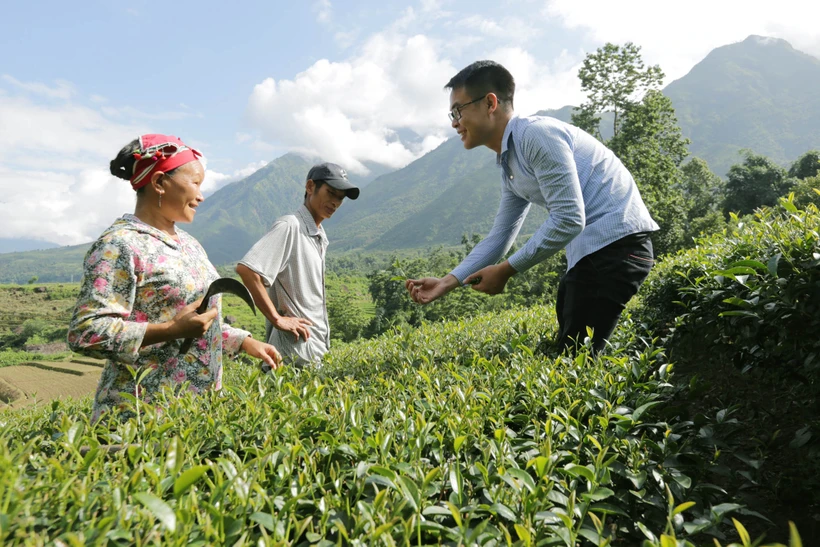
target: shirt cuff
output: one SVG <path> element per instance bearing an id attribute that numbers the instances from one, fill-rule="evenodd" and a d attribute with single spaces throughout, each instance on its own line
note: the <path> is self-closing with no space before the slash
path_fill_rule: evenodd
<path id="1" fill-rule="evenodd" d="M 247 337 L 252 337 L 250 332 L 244 330 L 231 327 L 227 327 L 222 331 L 223 341 L 223 352 L 226 353 L 229 358 L 233 358 L 237 356 L 241 350 L 242 345 Z"/>
<path id="2" fill-rule="evenodd" d="M 460 285 L 464 285 L 464 280 L 472 274 L 465 268 L 457 267 L 449 273 L 456 278 Z"/>
<path id="3" fill-rule="evenodd" d="M 522 253 L 523 249 L 513 254 L 508 260 L 509 264 L 519 273 L 523 273 L 534 266 L 541 261 L 533 259 L 535 257 L 527 257 Z"/>

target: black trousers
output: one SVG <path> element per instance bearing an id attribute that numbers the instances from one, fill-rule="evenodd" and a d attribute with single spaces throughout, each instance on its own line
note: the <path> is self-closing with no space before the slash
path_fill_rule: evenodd
<path id="1" fill-rule="evenodd" d="M 583 258 L 560 279 L 558 290 L 556 309 L 559 325 L 559 333 L 556 341 L 559 349 L 573 348 L 577 342 L 582 343 L 587 334 L 587 326 L 595 330 L 591 341 L 596 352 L 601 350 L 612 333 L 627 302 L 634 296 L 654 265 L 652 241 L 648 233 L 637 233 L 625 237 Z"/>

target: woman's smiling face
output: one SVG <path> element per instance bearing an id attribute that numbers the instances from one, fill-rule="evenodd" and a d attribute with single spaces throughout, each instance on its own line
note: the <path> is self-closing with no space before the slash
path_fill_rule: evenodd
<path id="1" fill-rule="evenodd" d="M 168 221 L 189 223 L 193 221 L 199 204 L 205 200 L 201 192 L 201 187 L 205 174 L 204 169 L 199 161 L 192 161 L 175 169 L 171 175 L 165 174 L 161 179 L 162 187 L 165 191 L 162 195 L 162 204 L 159 211 Z"/>

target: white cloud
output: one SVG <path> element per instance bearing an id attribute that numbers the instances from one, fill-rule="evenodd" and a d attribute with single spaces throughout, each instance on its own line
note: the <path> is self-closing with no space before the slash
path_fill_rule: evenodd
<path id="1" fill-rule="evenodd" d="M 435 19 L 439 19 L 453 16 L 453 12 L 447 11 L 443 8 L 444 0 L 420 0 L 421 12 Z"/>
<path id="2" fill-rule="evenodd" d="M 421 7 L 423 12 L 440 12 L 442 8 L 441 9 L 441 4 L 442 4 L 441 0 L 421 0 Z"/>
<path id="3" fill-rule="evenodd" d="M 145 112 L 129 106 L 121 107 L 106 107 L 100 108 L 101 112 L 107 116 L 114 118 L 127 119 L 142 119 L 156 121 L 172 121 L 195 117 L 204 117 L 200 114 L 195 114 L 188 112 L 173 111 L 155 112 Z"/>
<path id="4" fill-rule="evenodd" d="M 332 3 L 328 0 L 317 0 L 313 5 L 313 10 L 317 17 L 317 21 L 321 23 L 330 23 L 332 15 Z"/>
<path id="5" fill-rule="evenodd" d="M 441 88 L 456 71 L 451 63 L 442 57 L 437 43 L 424 35 L 407 36 L 391 30 L 374 35 L 366 41 L 355 56 L 345 61 L 335 62 L 320 60 L 291 80 L 276 80 L 269 78 L 255 86 L 248 103 L 248 120 L 259 130 L 266 141 L 283 145 L 291 149 L 340 163 L 353 172 L 367 172 L 362 162 L 371 161 L 394 167 L 403 166 L 429 150 L 432 143 L 440 141 L 447 132 L 446 94 Z M 395 137 L 398 130 L 410 130 L 422 137 L 421 144 L 404 144 Z M 407 8 L 400 24 L 404 24 L 412 9 Z"/>
<path id="6" fill-rule="evenodd" d="M 477 32 L 481 35 L 518 44 L 526 44 L 536 38 L 542 31 L 529 21 L 521 17 L 509 15 L 500 18 L 492 17 L 485 17 L 481 15 L 472 15 L 458 21 L 457 27 L 462 30 L 467 29 Z"/>
<path id="7" fill-rule="evenodd" d="M 18 238 L 36 238 L 62 244 L 79 244 L 95 239 L 103 229 L 124 212 L 132 212 L 135 204 L 134 193 L 127 182 L 112 176 L 105 170 L 99 168 L 68 172 L 7 169 L 0 166 L 0 186 L 3 196 L 0 206 L 0 216 L 3 220 L 3 232 L 5 237 Z"/>
<path id="8" fill-rule="evenodd" d="M 556 108 L 582 100 L 577 72 L 584 55 L 584 51 L 564 51 L 554 60 L 536 59 L 527 46 L 543 32 L 538 26 L 538 7 L 528 4 L 525 11 L 511 4 L 498 19 L 488 15 L 445 11 L 441 0 L 421 0 L 417 6 L 406 6 L 389 26 L 365 39 L 352 54 L 339 60 L 319 60 L 294 77 L 282 79 L 268 78 L 255 86 L 248 100 L 247 117 L 250 126 L 259 131 L 262 139 L 279 147 L 338 162 L 354 172 L 366 172 L 365 162 L 376 162 L 398 169 L 432 149 L 454 133 L 446 116 L 448 98 L 443 86 L 461 67 L 454 66 L 450 56 L 469 55 L 470 61 L 483 58 L 495 59 L 511 69 L 517 80 L 516 111 L 527 114 L 546 108 Z M 418 139 L 407 139 L 408 132 L 415 133 Z M 535 17 L 527 17 L 524 12 L 535 12 Z M 349 38 L 337 35 L 337 42 Z"/>
<path id="9" fill-rule="evenodd" d="M 54 88 L 45 84 L 37 82 L 22 82 L 9 75 L 3 75 L 3 80 L 12 84 L 18 88 L 31 93 L 49 98 L 66 100 L 71 98 L 75 91 L 74 87 L 70 83 L 63 80 L 56 80 Z"/>
<path id="10" fill-rule="evenodd" d="M 0 164 L 20 166 L 24 168 L 68 169 L 77 170 L 97 164 L 112 154 L 111 146 L 123 145 L 137 136 L 143 128 L 137 124 L 112 122 L 100 111 L 73 103 L 51 104 L 36 102 L 27 96 L 0 95 Z"/>
<path id="11" fill-rule="evenodd" d="M 630 41 L 642 47 L 644 60 L 653 64 L 659 64 L 667 76 L 666 83 L 683 76 L 713 48 L 740 41 L 753 34 L 784 38 L 798 49 L 820 56 L 820 35 L 817 31 L 817 22 L 820 17 L 820 3 L 792 0 L 782 0 L 777 2 L 754 0 L 692 0 L 684 5 L 653 0 L 633 0 L 627 3 L 613 2 L 609 0 L 547 0 L 544 9 L 545 16 L 559 18 L 568 28 L 583 30 L 593 42 L 602 44 L 606 42 L 623 43 Z"/>
<path id="12" fill-rule="evenodd" d="M 584 98 L 579 85 L 577 75 L 583 59 L 583 52 L 571 53 L 565 50 L 558 57 L 551 61 L 546 61 L 539 59 L 520 47 L 505 47 L 494 52 L 493 59 L 503 65 L 513 74 L 516 81 L 515 110 L 522 115 L 530 115 L 540 110 L 580 104 Z"/>
<path id="13" fill-rule="evenodd" d="M 358 37 L 360 31 L 357 29 L 352 29 L 348 31 L 337 31 L 334 35 L 334 39 L 339 47 L 343 49 L 347 49 L 353 45 Z"/>
<path id="14" fill-rule="evenodd" d="M 109 107 L 92 98 L 89 107 L 73 102 L 74 86 L 67 82 L 58 82 L 56 88 L 38 83 L 22 83 L 9 76 L 3 80 L 14 84 L 14 94 L 0 92 L 0 233 L 9 238 L 37 238 L 61 244 L 78 244 L 95 239 L 103 229 L 123 213 L 134 211 L 134 193 L 127 181 L 112 176 L 108 171 L 108 164 L 122 146 L 151 129 L 143 125 L 144 113 L 131 107 Z M 240 178 L 244 170 L 230 175 L 216 174 L 211 184 L 215 187 Z M 158 116 L 167 119 L 175 116 Z"/>
<path id="15" fill-rule="evenodd" d="M 258 161 L 250 164 L 243 168 L 237 170 L 230 174 L 224 174 L 216 171 L 210 170 L 206 168 L 206 172 L 204 181 L 202 185 L 202 193 L 206 198 L 218 190 L 229 184 L 240 180 L 252 174 L 266 165 L 268 161 Z"/>

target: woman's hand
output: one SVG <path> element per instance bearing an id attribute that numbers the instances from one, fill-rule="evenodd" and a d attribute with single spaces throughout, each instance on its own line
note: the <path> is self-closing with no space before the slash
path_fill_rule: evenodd
<path id="1" fill-rule="evenodd" d="M 142 347 L 158 343 L 179 339 L 202 337 L 217 317 L 218 310 L 215 306 L 200 315 L 195 311 L 203 299 L 199 299 L 181 309 L 171 321 L 158 324 L 148 323 L 142 343 Z"/>
<path id="2" fill-rule="evenodd" d="M 181 309 L 170 322 L 169 329 L 173 335 L 173 339 L 182 338 L 201 338 L 210 327 L 212 322 L 217 318 L 218 310 L 216 306 L 208 310 L 202 314 L 197 314 L 196 309 L 202 301 L 202 298 Z"/>
<path id="3" fill-rule="evenodd" d="M 282 364 L 282 358 L 279 352 L 274 346 L 252 338 L 248 335 L 242 343 L 241 348 L 245 353 L 252 357 L 259 358 L 265 363 L 264 370 L 265 366 L 269 369 L 277 369 Z"/>

